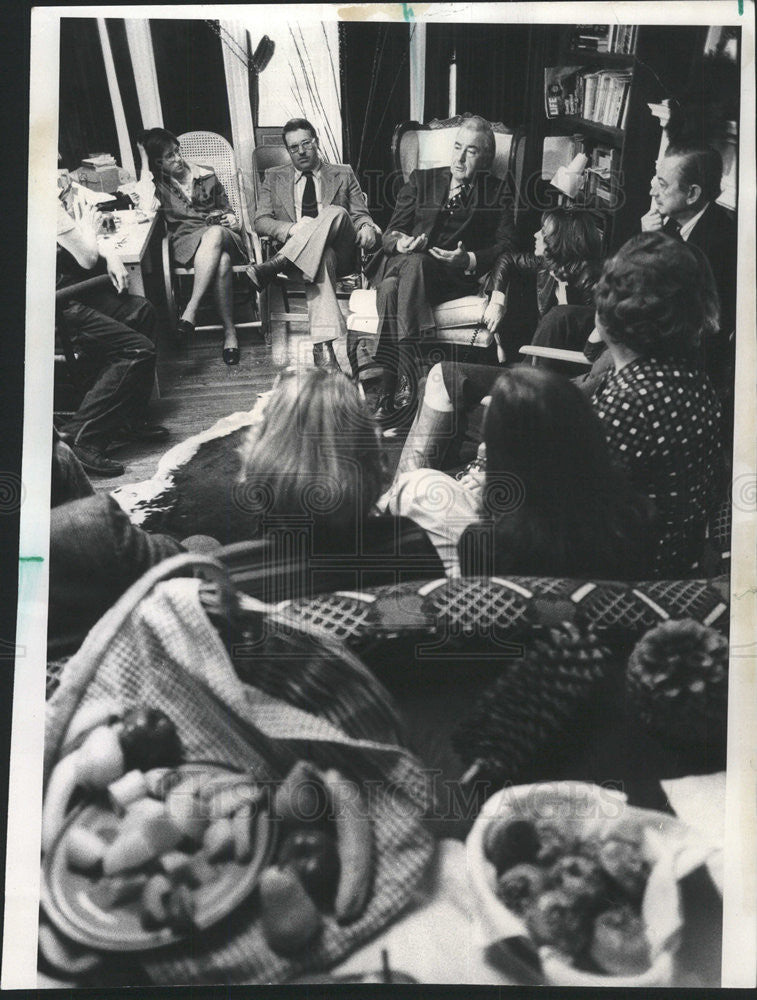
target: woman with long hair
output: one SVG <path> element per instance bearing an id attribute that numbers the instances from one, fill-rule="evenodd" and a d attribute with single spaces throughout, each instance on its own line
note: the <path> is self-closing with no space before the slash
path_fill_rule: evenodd
<path id="1" fill-rule="evenodd" d="M 602 428 L 587 399 L 574 384 L 554 373 L 523 367 L 502 372 L 493 387 L 485 421 L 486 468 L 483 483 L 466 485 L 438 470 L 419 469 L 400 476 L 390 502 L 390 509 L 417 521 L 433 540 L 449 574 L 489 575 L 494 573 L 607 578 L 639 578 L 651 564 L 643 541 L 651 514 L 644 500 L 629 489 L 622 474 L 613 468 Z"/>
<path id="2" fill-rule="evenodd" d="M 236 218 L 224 188 L 211 167 L 189 161 L 182 157 L 178 138 L 163 128 L 153 128 L 141 133 L 138 143 L 141 159 L 141 175 L 138 190 L 141 204 L 162 209 L 168 230 L 174 258 L 179 265 L 194 267 L 194 280 L 191 295 L 177 323 L 177 335 L 182 339 L 192 334 L 201 300 L 207 291 L 211 289 L 224 332 L 223 359 L 227 365 L 237 365 L 240 358 L 239 344 L 233 320 L 233 264 L 246 262 L 246 255 L 240 231 L 240 221 Z"/>
<path id="3" fill-rule="evenodd" d="M 570 346 L 582 347 L 590 328 L 585 330 L 593 308 L 593 289 L 601 269 L 602 251 L 602 235 L 598 226 L 598 214 L 586 208 L 560 207 L 543 212 L 541 227 L 535 234 L 535 252 L 503 253 L 498 257 L 485 287 L 492 293 L 484 315 L 484 323 L 490 331 L 496 334 L 507 359 L 513 361 L 511 355 L 524 340 L 531 340 L 536 325 L 556 308 L 563 317 L 560 322 L 567 325 L 567 338 L 574 341 Z M 506 295 L 511 303 L 506 310 Z"/>
<path id="4" fill-rule="evenodd" d="M 536 575 L 608 578 L 638 578 L 650 569 L 651 559 L 644 543 L 652 512 L 641 496 L 631 490 L 623 474 L 613 466 L 603 429 L 587 398 L 571 382 L 556 374 L 529 368 L 505 370 L 493 388 L 485 420 L 486 471 L 481 496 L 482 518 L 463 533 L 459 547 L 462 572 L 467 575 L 521 573 Z"/>
<path id="5" fill-rule="evenodd" d="M 354 545 L 360 523 L 368 516 L 381 492 L 384 475 L 383 456 L 376 424 L 353 384 L 346 378 L 318 369 L 284 379 L 268 401 L 260 425 L 251 429 L 241 450 L 242 466 L 235 496 L 256 524 L 249 524 L 253 536 L 270 530 L 306 526 L 313 544 L 322 550 L 344 551 L 344 546 Z"/>

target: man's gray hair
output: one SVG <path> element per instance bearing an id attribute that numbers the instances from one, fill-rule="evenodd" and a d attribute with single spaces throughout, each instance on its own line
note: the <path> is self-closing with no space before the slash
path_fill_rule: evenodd
<path id="1" fill-rule="evenodd" d="M 477 130 L 484 136 L 485 142 L 485 151 L 487 155 L 487 159 L 486 168 L 490 167 L 494 160 L 496 153 L 496 146 L 495 135 L 490 122 L 481 116 L 477 115 L 464 115 L 461 123 L 460 128 L 472 128 Z"/>

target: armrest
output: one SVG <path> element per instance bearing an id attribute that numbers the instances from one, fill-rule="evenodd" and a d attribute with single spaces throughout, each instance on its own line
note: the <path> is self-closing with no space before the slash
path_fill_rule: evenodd
<path id="1" fill-rule="evenodd" d="M 586 367 L 590 367 L 592 363 L 582 352 L 536 345 L 524 345 L 520 347 L 519 352 L 524 355 L 549 359 L 559 361 L 569 362 L 582 365 Z"/>
<path id="2" fill-rule="evenodd" d="M 62 304 L 69 300 L 95 288 L 109 284 L 111 280 L 108 274 L 100 274 L 60 289 L 56 289 L 56 305 Z"/>

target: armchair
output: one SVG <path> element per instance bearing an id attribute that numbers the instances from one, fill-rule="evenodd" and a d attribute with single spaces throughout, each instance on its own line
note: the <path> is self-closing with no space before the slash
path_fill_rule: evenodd
<path id="1" fill-rule="evenodd" d="M 451 345 L 453 352 L 465 351 L 466 360 L 493 361 L 494 337 L 483 325 L 483 316 L 487 303 L 486 296 L 475 294 L 444 302 L 433 310 L 436 326 L 436 339 L 431 341 L 435 350 L 445 351 L 447 345 Z M 415 168 L 428 169 L 449 163 L 455 136 L 463 118 L 458 116 L 445 120 L 434 120 L 426 124 L 410 121 L 397 125 L 392 140 L 392 153 L 395 167 L 405 182 Z M 376 363 L 358 364 L 359 351 L 375 346 L 378 330 L 375 290 L 358 289 L 351 295 L 349 304 L 350 314 L 347 321 L 348 335 L 348 354 L 355 379 L 362 372 Z M 500 178 L 511 177 L 515 198 L 516 221 L 522 206 L 522 185 L 526 135 L 523 129 L 512 130 L 501 123 L 492 123 L 495 135 L 496 151 L 491 173 Z"/>

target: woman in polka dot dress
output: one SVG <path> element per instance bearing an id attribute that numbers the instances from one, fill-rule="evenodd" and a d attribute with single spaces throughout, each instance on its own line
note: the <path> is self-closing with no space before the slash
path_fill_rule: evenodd
<path id="1" fill-rule="evenodd" d="M 593 402 L 614 455 L 626 468 L 634 485 L 654 502 L 657 512 L 656 576 L 666 578 L 686 577 L 699 572 L 708 518 L 724 493 L 722 419 L 718 398 L 701 366 L 702 342 L 718 319 L 717 293 L 708 263 L 695 249 L 656 231 L 632 238 L 606 263 L 595 291 L 597 332 L 607 345 L 614 364 L 595 392 Z"/>

